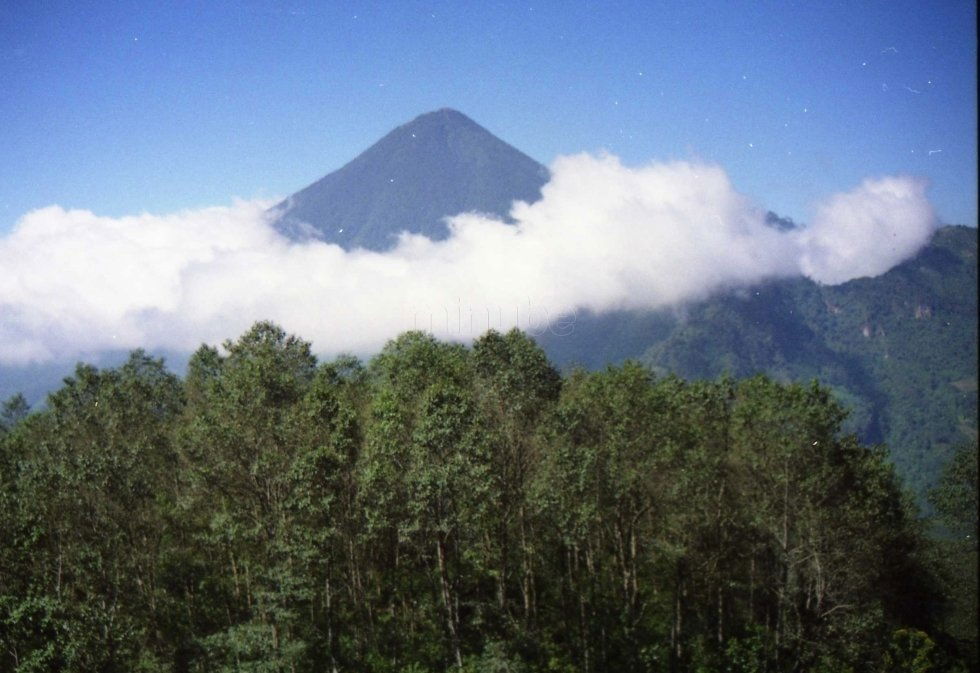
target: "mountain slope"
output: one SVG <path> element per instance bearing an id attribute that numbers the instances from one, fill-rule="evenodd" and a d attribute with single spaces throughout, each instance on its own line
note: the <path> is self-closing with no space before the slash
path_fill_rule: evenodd
<path id="1" fill-rule="evenodd" d="M 880 404 L 885 442 L 890 446 L 896 465 L 912 486 L 929 486 L 958 443 L 977 436 L 977 228 L 947 227 L 938 231 L 930 245 L 913 258 L 877 278 L 860 279 L 838 286 L 820 288 L 825 310 L 811 306 L 806 316 L 833 351 L 849 354 L 861 363 L 882 394 Z"/>
<path id="2" fill-rule="evenodd" d="M 838 286 L 822 286 L 805 279 L 781 280 L 718 296 L 675 311 L 582 316 L 560 336 L 544 331 L 537 340 L 560 365 L 579 364 L 593 369 L 626 358 L 638 358 L 660 373 L 673 373 L 686 378 L 747 377 L 761 372 L 782 381 L 817 379 L 831 387 L 852 412 L 848 427 L 868 442 L 886 442 L 905 481 L 920 494 L 931 484 L 957 444 L 977 435 L 977 228 L 943 227 L 918 255 L 878 277 L 854 280 Z"/>
<path id="3" fill-rule="evenodd" d="M 297 240 L 313 237 L 340 245 L 346 249 L 358 247 L 381 251 L 394 246 L 397 233 L 404 230 L 441 240 L 449 234 L 443 218 L 463 212 L 478 211 L 506 218 L 513 200 L 536 201 L 549 174 L 546 168 L 496 137 L 464 115 L 448 108 L 422 115 L 392 131 L 352 161 L 283 201 L 275 207 L 277 229 Z"/>

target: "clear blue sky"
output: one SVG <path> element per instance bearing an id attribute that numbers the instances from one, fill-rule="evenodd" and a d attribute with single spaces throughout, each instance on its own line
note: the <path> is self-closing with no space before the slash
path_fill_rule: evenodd
<path id="1" fill-rule="evenodd" d="M 439 0 L 371 2 L 180 1 L 162 3 L 60 1 L 0 2 L 0 233 L 30 209 L 55 204 L 113 216 L 227 204 L 233 199 L 288 195 L 349 160 L 390 129 L 424 112 L 447 106 L 461 110 L 507 141 L 546 164 L 559 154 L 607 149 L 632 165 L 656 159 L 701 159 L 721 163 L 739 189 L 769 209 L 805 221 L 816 199 L 856 186 L 865 176 L 915 174 L 931 180 L 930 196 L 944 222 L 977 225 L 976 3 L 964 0 L 863 2 L 577 2 L 467 2 Z"/>

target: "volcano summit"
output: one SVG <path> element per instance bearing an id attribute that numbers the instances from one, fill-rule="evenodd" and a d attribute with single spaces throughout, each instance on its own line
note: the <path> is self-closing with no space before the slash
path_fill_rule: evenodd
<path id="1" fill-rule="evenodd" d="M 506 219 L 514 200 L 536 202 L 549 175 L 547 168 L 500 139 L 458 111 L 446 108 L 422 115 L 392 131 L 346 165 L 285 199 L 274 207 L 276 229 L 295 240 L 319 239 L 349 249 L 360 248 L 382 251 L 394 246 L 398 232 L 407 231 L 438 240 L 449 236 L 444 217 L 475 211 Z"/>

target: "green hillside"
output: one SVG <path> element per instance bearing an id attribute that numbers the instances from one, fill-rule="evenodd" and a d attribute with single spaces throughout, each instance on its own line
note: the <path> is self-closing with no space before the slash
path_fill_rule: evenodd
<path id="1" fill-rule="evenodd" d="M 956 444 L 977 434 L 977 229 L 950 226 L 938 232 L 932 244 L 911 260 L 876 278 L 859 279 L 839 286 L 820 286 L 805 280 L 775 283 L 740 296 L 730 296 L 702 304 L 664 340 L 651 346 L 642 358 L 652 366 L 685 376 L 713 378 L 727 372 L 739 377 L 763 372 L 783 381 L 816 378 L 833 387 L 853 410 L 851 427 L 867 441 L 886 442 L 901 475 L 920 494 L 933 482 Z"/>
<path id="2" fill-rule="evenodd" d="M 815 378 L 831 388 L 852 413 L 845 427 L 870 443 L 886 442 L 902 477 L 918 494 L 924 494 L 959 441 L 977 437 L 977 229 L 944 226 L 917 256 L 879 277 L 859 279 L 837 286 L 822 286 L 805 279 L 781 280 L 719 296 L 679 310 L 577 317 L 572 328 L 561 334 L 543 332 L 538 338 L 553 360 L 566 368 L 574 364 L 597 369 L 608 363 L 636 357 L 659 373 L 672 373 L 688 379 L 714 379 L 727 374 L 741 379 L 761 372 L 779 381 L 805 381 Z"/>

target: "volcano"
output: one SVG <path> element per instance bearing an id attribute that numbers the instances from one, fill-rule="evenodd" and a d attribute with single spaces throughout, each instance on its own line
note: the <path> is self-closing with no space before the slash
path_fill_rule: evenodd
<path id="1" fill-rule="evenodd" d="M 395 129 L 347 164 L 287 198 L 272 208 L 277 230 L 296 241 L 315 239 L 339 245 L 348 251 L 357 247 L 381 252 L 394 246 L 401 231 L 424 235 L 434 240 L 447 238 L 449 231 L 444 218 L 464 212 L 480 212 L 507 220 L 513 201 L 536 202 L 549 175 L 547 168 L 500 139 L 462 113 L 446 108 L 422 115 Z"/>

